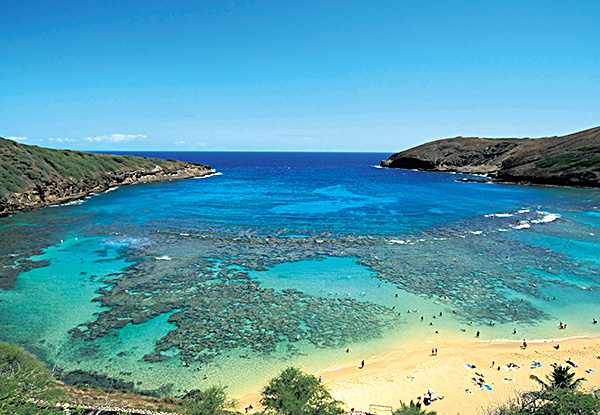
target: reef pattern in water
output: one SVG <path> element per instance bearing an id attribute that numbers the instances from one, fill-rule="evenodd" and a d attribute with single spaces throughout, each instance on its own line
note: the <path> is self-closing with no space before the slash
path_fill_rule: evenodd
<path id="1" fill-rule="evenodd" d="M 19 317 L 7 318 L 11 301 L 0 302 L 5 318 L 0 325 L 18 321 L 20 326 L 0 331 L 1 338 L 23 344 L 49 362 L 62 351 L 70 356 L 66 380 L 108 382 L 157 395 L 182 391 L 166 380 L 155 388 L 142 384 L 134 371 L 115 373 L 108 368 L 91 371 L 95 359 L 101 360 L 104 352 L 98 342 L 124 336 L 127 329 L 157 321 L 156 337 L 131 359 L 151 365 L 172 362 L 218 367 L 221 358 L 229 356 L 291 359 L 306 353 L 306 344 L 315 349 L 338 349 L 379 338 L 396 329 L 411 337 L 409 306 L 338 292 L 334 283 L 320 295 L 306 293 L 302 284 L 281 290 L 264 284 L 259 276 L 282 264 L 346 257 L 369 270 L 379 281 L 453 311 L 453 318 L 464 324 L 484 325 L 489 322 L 531 326 L 557 318 L 546 304 L 547 298 L 574 293 L 577 302 L 599 305 L 600 273 L 592 255 L 586 256 L 556 241 L 573 241 L 598 247 L 597 191 L 566 192 L 569 203 L 555 190 L 455 183 L 448 175 L 376 171 L 367 162 L 359 168 L 342 163 L 324 180 L 315 165 L 309 169 L 298 163 L 289 179 L 276 174 L 265 178 L 262 164 L 254 170 L 254 182 L 247 177 L 249 168 L 231 167 L 224 182 L 218 177 L 203 180 L 132 187 L 96 197 L 83 204 L 44 210 L 2 219 L 0 231 L 3 289 L 18 291 L 32 286 L 19 286 L 18 278 L 36 267 L 52 270 L 60 253 L 77 278 L 60 280 L 61 285 L 89 284 L 88 290 L 74 301 L 94 301 L 96 309 L 85 310 L 65 329 L 57 327 L 54 341 L 39 340 Z M 449 209 L 430 189 L 464 191 L 468 204 Z M 60 241 L 75 238 L 98 241 L 87 247 L 94 263 L 75 262 L 77 244 L 63 246 Z M 54 324 L 50 311 L 40 311 L 40 326 Z M 481 194 L 501 194 L 505 201 L 482 201 Z M 159 195 L 169 202 L 157 211 L 152 204 Z M 249 203 L 249 193 L 262 196 L 261 203 Z M 408 204 L 403 196 L 409 192 L 415 200 Z M 44 255 L 53 246 L 58 256 Z M 36 298 L 31 298 L 30 308 L 35 312 Z M 398 186 L 397 192 L 390 192 L 390 185 Z M 384 173 L 385 187 L 378 181 Z M 117 352 L 126 358 L 128 350 Z"/>

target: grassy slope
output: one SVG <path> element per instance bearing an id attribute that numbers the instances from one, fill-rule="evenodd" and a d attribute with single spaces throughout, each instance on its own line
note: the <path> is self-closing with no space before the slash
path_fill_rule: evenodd
<path id="1" fill-rule="evenodd" d="M 12 193 L 20 193 L 30 189 L 40 183 L 55 181 L 62 178 L 72 178 L 77 179 L 90 178 L 103 173 L 141 169 L 152 169 L 157 165 L 161 166 L 174 162 L 155 158 L 95 154 L 68 150 L 56 150 L 21 144 L 4 138 L 0 138 L 0 198 L 5 197 Z"/>
<path id="2" fill-rule="evenodd" d="M 494 139 L 470 137 L 459 137 L 439 140 L 427 143 L 393 155 L 387 160 L 382 161 L 383 166 L 390 167 L 429 170 L 454 171 L 465 173 L 479 173 L 509 181 L 570 185 L 600 186 L 600 127 L 590 129 L 561 137 L 552 137 L 536 139 Z"/>

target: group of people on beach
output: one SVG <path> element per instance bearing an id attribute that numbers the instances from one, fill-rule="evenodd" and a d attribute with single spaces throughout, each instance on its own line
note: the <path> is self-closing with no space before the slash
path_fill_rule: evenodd
<path id="1" fill-rule="evenodd" d="M 425 405 L 429 405 L 433 402 L 437 400 L 440 400 L 444 398 L 444 396 L 436 395 L 432 395 L 435 393 L 432 389 L 428 389 L 427 393 L 424 394 L 423 399 L 423 404 Z M 417 399 L 418 400 L 422 399 L 420 395 Z"/>

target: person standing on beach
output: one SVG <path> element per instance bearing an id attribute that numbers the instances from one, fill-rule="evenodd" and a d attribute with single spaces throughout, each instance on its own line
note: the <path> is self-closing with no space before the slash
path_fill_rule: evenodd
<path id="1" fill-rule="evenodd" d="M 365 364 L 365 362 L 363 359 L 361 362 L 361 366 L 358 368 L 360 369 L 364 368 Z"/>

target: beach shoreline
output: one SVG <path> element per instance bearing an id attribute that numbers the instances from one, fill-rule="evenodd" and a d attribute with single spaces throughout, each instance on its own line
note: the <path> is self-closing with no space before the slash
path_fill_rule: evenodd
<path id="1" fill-rule="evenodd" d="M 442 339 L 438 341 L 425 341 L 413 348 L 396 350 L 377 356 L 357 356 L 354 364 L 350 363 L 333 368 L 325 368 L 314 373 L 317 377 L 322 376 L 324 384 L 335 399 L 343 400 L 345 409 L 368 412 L 371 404 L 398 408 L 401 402 L 408 403 L 426 395 L 429 389 L 434 391 L 433 396 L 444 396 L 426 407 L 440 414 L 481 414 L 484 409 L 499 403 L 505 403 L 519 392 L 538 389 L 539 385 L 528 377 L 533 374 L 543 379 L 551 372 L 553 363 L 567 365 L 566 360 L 571 360 L 579 366 L 573 368 L 577 378 L 583 377 L 588 380 L 581 385 L 584 390 L 600 386 L 600 337 L 587 336 L 569 338 L 526 341 L 527 346 L 523 349 L 523 340 L 502 342 L 479 341 L 461 342 L 451 339 Z M 251 404 L 255 408 L 259 408 L 260 391 L 239 397 L 239 407 L 244 408 Z M 485 380 L 481 389 L 472 378 Z M 365 363 L 364 369 L 358 369 L 363 358 Z M 538 361 L 542 367 L 532 366 L 533 361 Z M 507 367 L 510 363 L 515 364 L 519 369 Z M 431 350 L 437 348 L 437 356 Z M 595 370 L 588 374 L 587 369 Z"/>

